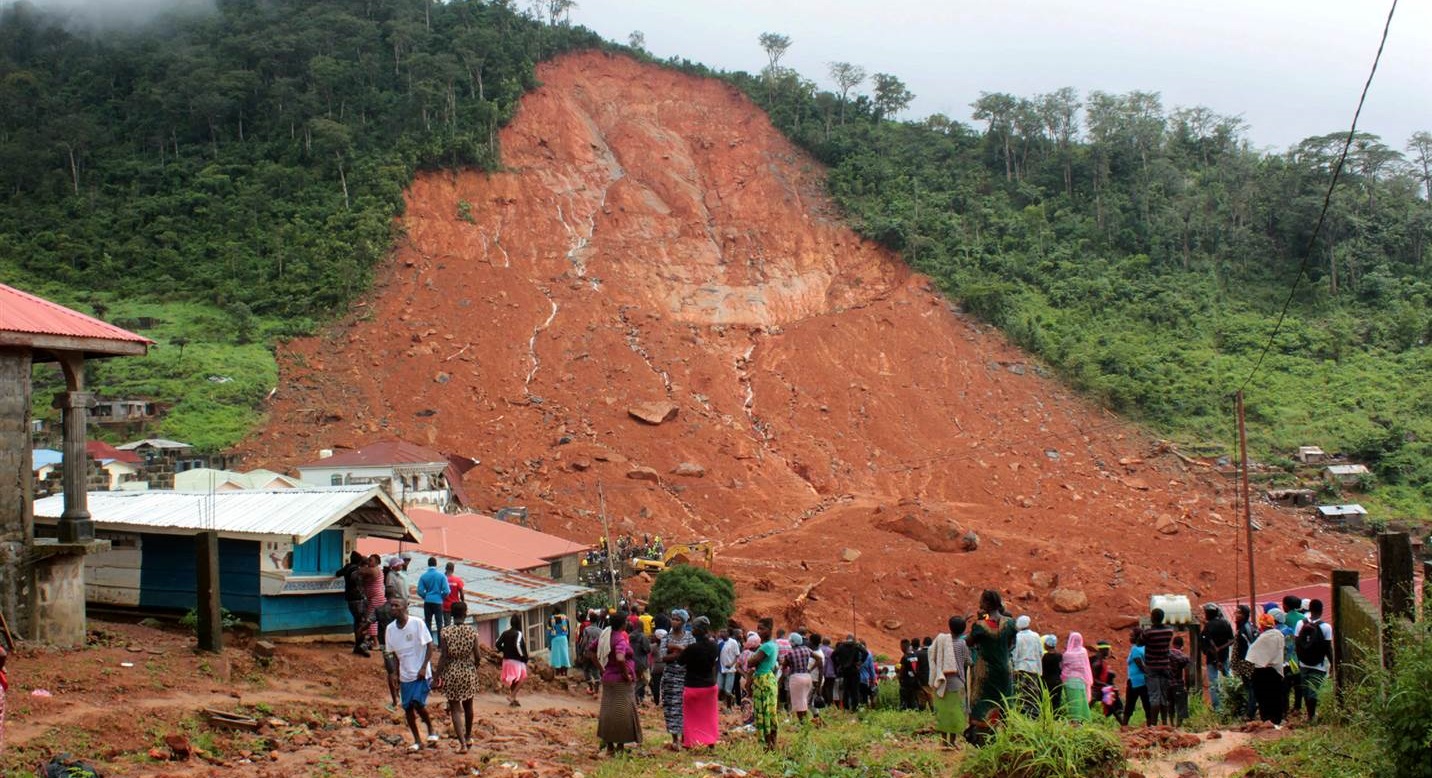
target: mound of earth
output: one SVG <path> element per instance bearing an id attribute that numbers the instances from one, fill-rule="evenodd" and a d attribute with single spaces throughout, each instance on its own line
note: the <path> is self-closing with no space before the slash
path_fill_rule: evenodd
<path id="1" fill-rule="evenodd" d="M 992 329 L 966 317 L 895 256 L 849 231 L 824 193 L 823 169 L 784 139 L 749 100 L 729 85 L 601 53 L 581 53 L 540 65 L 540 81 L 500 136 L 504 171 L 424 173 L 407 191 L 402 240 L 369 296 L 322 336 L 293 342 L 279 352 L 282 375 L 266 428 L 239 448 L 250 465 L 291 466 L 329 448 L 395 436 L 482 459 L 464 481 L 485 508 L 525 505 L 541 530 L 587 542 L 599 537 L 599 486 L 615 531 L 719 541 L 717 570 L 737 580 L 743 614 L 775 613 L 835 632 L 858 626 L 885 649 L 903 634 L 933 633 L 950 613 L 972 611 L 979 589 L 995 587 L 1044 630 L 1082 629 L 1102 638 L 1144 609 L 1153 591 L 1228 596 L 1235 590 L 1234 544 L 1241 541 L 1230 486 L 1168 455 L 1148 436 L 1072 395 Z M 1286 586 L 1324 579 L 1326 572 L 1293 564 L 1311 546 L 1340 566 L 1361 562 L 1367 546 L 1319 533 L 1301 516 L 1258 506 L 1260 577 Z M 1048 590 L 1057 586 L 1087 595 L 1087 610 L 1056 614 Z M 975 551 L 962 550 L 966 530 L 979 537 Z"/>

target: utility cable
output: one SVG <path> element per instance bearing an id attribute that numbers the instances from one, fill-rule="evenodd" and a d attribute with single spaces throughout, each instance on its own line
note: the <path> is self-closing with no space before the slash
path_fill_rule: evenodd
<path id="1" fill-rule="evenodd" d="M 1393 0 L 1387 16 L 1379 45 L 1369 73 L 1363 87 L 1352 122 L 1330 180 L 1316 225 L 1309 239 L 1305 254 L 1274 327 L 1254 366 L 1238 390 L 1245 390 L 1259 370 L 1276 339 L 1302 279 L 1306 275 L 1316 242 L 1325 222 L 1330 205 L 1330 201 L 1354 139 L 1359 118 L 1386 44 L 1391 24 L 1397 5 L 1397 0 Z"/>

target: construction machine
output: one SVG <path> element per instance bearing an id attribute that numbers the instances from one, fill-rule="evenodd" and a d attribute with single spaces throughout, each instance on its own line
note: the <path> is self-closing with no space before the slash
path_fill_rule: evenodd
<path id="1" fill-rule="evenodd" d="M 714 545 L 708 541 L 695 541 L 687 543 L 677 544 L 668 547 L 657 559 L 639 558 L 629 561 L 634 572 L 658 573 L 677 565 L 691 564 L 710 569 L 714 559 L 715 552 Z"/>

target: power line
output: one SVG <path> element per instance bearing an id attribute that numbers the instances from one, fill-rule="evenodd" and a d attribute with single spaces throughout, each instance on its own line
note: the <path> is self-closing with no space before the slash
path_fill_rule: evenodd
<path id="1" fill-rule="evenodd" d="M 1245 390 L 1262 365 L 1279 332 L 1302 279 L 1306 275 L 1316 241 L 1323 227 L 1330 205 L 1330 201 L 1356 133 L 1357 124 L 1368 93 L 1382 56 L 1398 1 L 1393 0 L 1387 16 L 1379 45 L 1369 73 L 1363 87 L 1347 136 L 1331 177 L 1316 225 L 1309 239 L 1305 254 L 1274 327 L 1254 366 L 1239 388 L 1239 392 Z"/>

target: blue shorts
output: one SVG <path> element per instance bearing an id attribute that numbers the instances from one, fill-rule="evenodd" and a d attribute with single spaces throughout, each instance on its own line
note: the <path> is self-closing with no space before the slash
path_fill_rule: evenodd
<path id="1" fill-rule="evenodd" d="M 431 687 L 430 679 L 421 678 L 411 682 L 404 682 L 400 684 L 400 705 L 404 710 L 416 707 L 425 707 Z"/>

